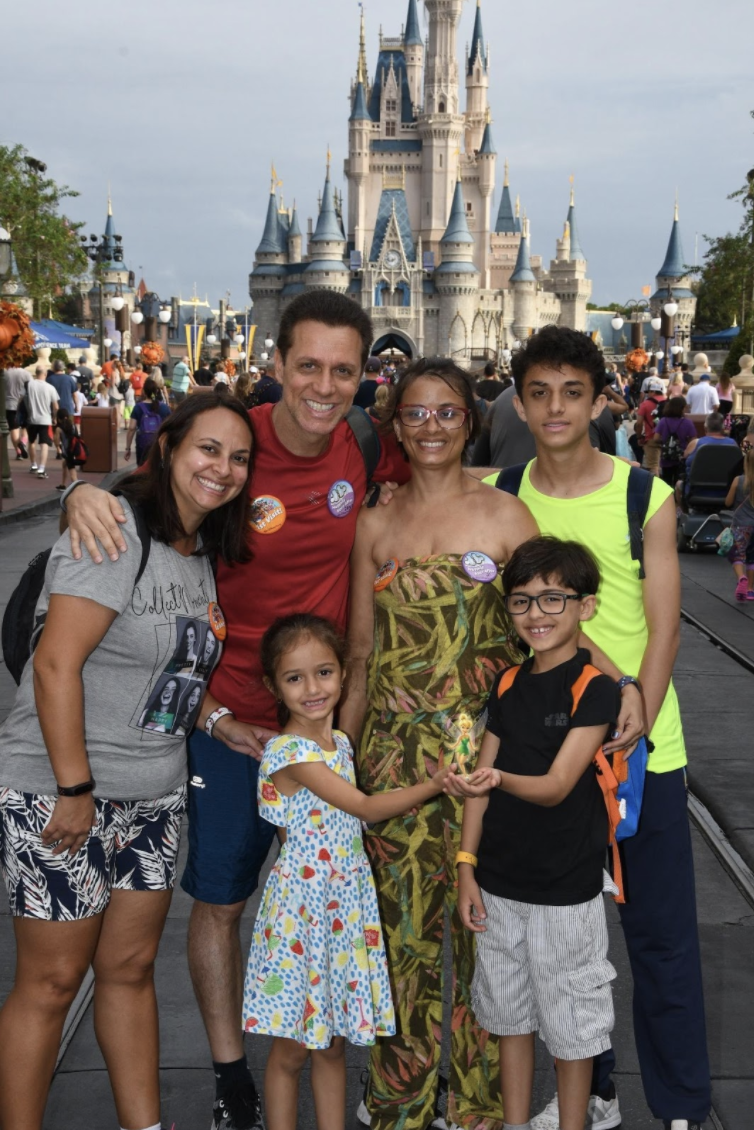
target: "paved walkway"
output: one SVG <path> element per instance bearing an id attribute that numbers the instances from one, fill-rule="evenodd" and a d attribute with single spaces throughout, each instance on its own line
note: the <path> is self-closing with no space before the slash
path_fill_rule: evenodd
<path id="1" fill-rule="evenodd" d="M 751 1130 L 754 1105 L 754 1010 L 754 914 L 704 842 L 694 833 L 697 885 L 715 1105 L 725 1130 Z M 675 676 L 685 721 L 692 787 L 711 809 L 738 848 L 754 867 L 754 822 L 749 811 L 754 783 L 754 765 L 750 759 L 751 734 L 754 730 L 753 679 L 697 631 L 684 625 Z M 157 980 L 161 1020 L 163 1126 L 177 1130 L 206 1130 L 210 1120 L 213 1084 L 205 1035 L 193 998 L 186 965 L 185 940 L 190 901 L 179 889 L 175 895 L 158 959 Z M 85 1130 L 118 1127 L 103 1061 L 94 1037 L 90 1007 L 67 1050 L 52 1087 L 44 1130 Z M 734 605 L 729 567 L 718 557 L 683 557 L 684 603 L 692 604 L 697 618 L 754 655 L 754 608 Z M 608 903 L 611 955 L 617 969 L 615 1046 L 618 1059 L 617 1081 L 625 1130 L 649 1130 L 657 1127 L 644 1102 L 632 1034 L 630 973 L 616 908 Z M 52 515 L 0 528 L 0 610 L 29 559 L 56 537 L 56 516 Z M 12 984 L 14 958 L 11 925 L 4 896 L 0 892 L 0 1002 Z M 364 1052 L 351 1048 L 348 1053 L 349 1109 L 355 1110 L 361 1091 L 360 1076 L 366 1061 Z M 538 1048 L 536 1108 L 551 1096 L 554 1075 L 542 1046 Z M 269 1041 L 263 1037 L 249 1037 L 246 1042 L 253 1070 L 261 1081 Z M 15 691 L 11 679 L 0 662 L 0 720 L 7 714 Z M 302 1087 L 299 1127 L 312 1130 L 315 1124 L 309 1091 Z M 248 943 L 258 895 L 244 916 L 244 947 Z M 358 1130 L 354 1115 L 348 1130 Z"/>

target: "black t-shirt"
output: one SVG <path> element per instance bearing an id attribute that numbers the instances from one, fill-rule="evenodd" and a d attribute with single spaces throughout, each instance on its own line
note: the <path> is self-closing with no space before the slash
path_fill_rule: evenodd
<path id="1" fill-rule="evenodd" d="M 207 367 L 199 367 L 194 374 L 194 378 L 197 384 L 201 386 L 208 387 L 212 386 L 213 374 Z"/>
<path id="2" fill-rule="evenodd" d="M 527 802 L 499 789 L 492 790 L 484 817 L 476 877 L 481 888 L 497 896 L 528 903 L 550 905 L 575 905 L 592 899 L 602 891 L 602 873 L 608 837 L 607 813 L 594 767 L 590 764 L 571 792 L 558 806 L 550 807 Z M 498 677 L 488 700 L 487 728 L 501 740 L 494 767 L 510 773 L 531 776 L 546 775 L 571 728 L 613 724 L 620 710 L 620 694 L 616 684 L 606 675 L 595 676 L 586 689 L 572 719 L 572 688 L 590 658 L 587 650 L 579 649 L 575 657 L 545 673 L 532 674 L 533 658 L 524 662 L 512 686 L 498 699 Z"/>
<path id="3" fill-rule="evenodd" d="M 356 391 L 353 402 L 353 404 L 367 410 L 375 404 L 376 394 L 379 384 L 377 380 L 370 377 L 366 377 L 361 381 Z"/>
<path id="4" fill-rule="evenodd" d="M 275 379 L 268 375 L 264 375 L 258 380 L 253 389 L 256 405 L 267 403 L 277 403 L 282 398 L 282 387 Z"/>

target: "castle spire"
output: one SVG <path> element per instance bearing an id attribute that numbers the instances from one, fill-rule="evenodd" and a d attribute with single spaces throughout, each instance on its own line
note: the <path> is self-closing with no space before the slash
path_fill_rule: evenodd
<path id="1" fill-rule="evenodd" d="M 674 218 L 666 254 L 662 267 L 658 273 L 658 277 L 673 278 L 682 278 L 688 273 L 684 263 L 684 256 L 681 241 L 679 224 L 678 201 L 676 197 L 674 212 Z"/>
<path id="2" fill-rule="evenodd" d="M 504 167 L 504 181 L 495 228 L 496 234 L 518 234 L 521 230 L 521 225 L 519 217 L 519 199 L 516 197 L 516 208 L 515 212 L 510 192 L 509 181 L 509 164 L 506 159 Z"/>
<path id="3" fill-rule="evenodd" d="M 570 237 L 570 261 L 586 261 L 586 257 L 581 247 L 575 219 L 575 197 L 573 183 L 574 178 L 571 176 L 570 204 L 567 219 L 569 225 Z"/>
<path id="4" fill-rule="evenodd" d="M 503 187 L 509 187 L 509 163 L 507 157 L 504 163 L 504 183 Z"/>
<path id="5" fill-rule="evenodd" d="M 469 230 L 467 221 L 464 197 L 459 164 L 459 177 L 456 184 L 450 215 L 446 230 L 441 240 L 441 244 L 453 243 L 458 244 L 462 243 L 473 244 L 474 239 Z"/>
<path id="6" fill-rule="evenodd" d="M 531 267 L 529 247 L 529 227 L 528 218 L 524 217 L 523 224 L 522 238 L 519 244 L 517 260 L 514 271 L 510 277 L 510 283 L 525 282 L 535 282 L 536 279 Z"/>
<path id="7" fill-rule="evenodd" d="M 268 200 L 268 206 L 265 226 L 261 242 L 257 248 L 257 253 L 284 254 L 285 250 L 281 226 L 278 213 L 278 204 L 275 189 L 276 178 L 273 178 L 273 183 Z"/>
<path id="8" fill-rule="evenodd" d="M 495 148 L 491 130 L 491 115 L 488 107 L 485 126 L 481 144 L 478 150 L 479 154 L 493 155 L 497 152 Z"/>
<path id="9" fill-rule="evenodd" d="M 368 72 L 368 66 L 366 52 L 365 19 L 364 6 L 361 2 L 360 7 L 361 12 L 360 17 L 360 31 L 359 52 L 357 68 L 357 82 L 366 83 Z"/>
<path id="10" fill-rule="evenodd" d="M 477 60 L 481 63 L 483 70 L 487 71 L 488 63 L 488 55 L 484 40 L 481 12 L 481 0 L 477 0 L 476 13 L 471 45 L 468 60 L 468 75 L 472 74 L 473 68 Z"/>
<path id="11" fill-rule="evenodd" d="M 343 234 L 338 216 L 334 189 L 331 181 L 330 174 L 331 153 L 328 146 L 326 177 L 316 229 L 313 238 L 313 242 L 322 242 L 343 241 Z"/>
<path id="12" fill-rule="evenodd" d="M 404 46 L 423 46 L 423 40 L 420 31 L 417 4 L 417 0 L 409 0 L 408 11 L 404 36 Z"/>

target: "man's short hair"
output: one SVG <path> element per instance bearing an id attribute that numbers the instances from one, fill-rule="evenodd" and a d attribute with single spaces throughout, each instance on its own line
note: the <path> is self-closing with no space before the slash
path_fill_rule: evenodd
<path id="1" fill-rule="evenodd" d="M 46 375 L 46 368 L 42 365 L 37 365 L 34 370 L 35 376 L 42 374 L 42 375 Z"/>
<path id="2" fill-rule="evenodd" d="M 529 337 L 524 346 L 512 354 L 511 369 L 518 396 L 522 398 L 525 377 L 531 367 L 540 365 L 560 371 L 565 364 L 590 375 L 593 385 L 593 397 L 594 401 L 602 392 L 605 384 L 605 361 L 602 352 L 587 334 L 565 327 L 549 325 Z"/>
<path id="3" fill-rule="evenodd" d="M 495 362 L 490 361 L 485 364 L 484 369 L 484 377 L 494 377 L 496 373 L 497 369 Z"/>
<path id="4" fill-rule="evenodd" d="M 316 290 L 302 294 L 294 298 L 286 308 L 281 318 L 277 339 L 277 347 L 284 362 L 293 340 L 293 332 L 297 324 L 304 321 L 319 322 L 327 326 L 351 328 L 357 331 L 362 340 L 361 365 L 362 372 L 369 356 L 373 335 L 373 329 L 371 320 L 358 304 L 345 296 L 329 290 Z"/>
<path id="5" fill-rule="evenodd" d="M 716 411 L 709 414 L 705 420 L 705 428 L 707 432 L 722 433 L 724 430 L 725 421 L 723 415 Z"/>
<path id="6" fill-rule="evenodd" d="M 506 595 L 538 578 L 546 582 L 553 581 L 581 595 L 596 595 L 601 580 L 599 567 L 593 555 L 582 543 L 562 540 L 549 536 L 542 535 L 531 538 L 519 545 L 512 555 L 503 572 L 503 588 Z"/>
<path id="7" fill-rule="evenodd" d="M 87 357 L 83 354 L 79 356 L 78 363 L 86 365 Z"/>
<path id="8" fill-rule="evenodd" d="M 52 371 L 56 373 L 60 372 L 64 372 L 65 367 L 63 361 L 57 358 L 53 363 L 52 367 Z"/>

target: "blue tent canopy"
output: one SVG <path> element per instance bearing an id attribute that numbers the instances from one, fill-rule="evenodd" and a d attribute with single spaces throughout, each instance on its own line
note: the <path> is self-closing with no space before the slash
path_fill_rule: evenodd
<path id="1" fill-rule="evenodd" d="M 706 334 L 700 333 L 692 335 L 692 346 L 696 347 L 697 345 L 708 344 L 722 348 L 726 346 L 730 347 L 735 338 L 740 334 L 740 326 L 733 326 L 721 331 Z"/>
<path id="2" fill-rule="evenodd" d="M 56 332 L 60 332 L 76 338 L 90 339 L 94 336 L 95 330 L 87 328 L 69 325 L 53 319 L 42 319 L 40 324 Z"/>
<path id="3" fill-rule="evenodd" d="M 41 347 L 67 349 L 82 349 L 88 345 L 88 338 L 92 335 L 87 331 L 82 331 L 86 336 L 74 336 L 68 331 L 76 329 L 75 327 L 62 327 L 60 323 L 49 320 L 41 322 L 31 321 L 30 326 L 35 338 L 35 347 Z"/>

